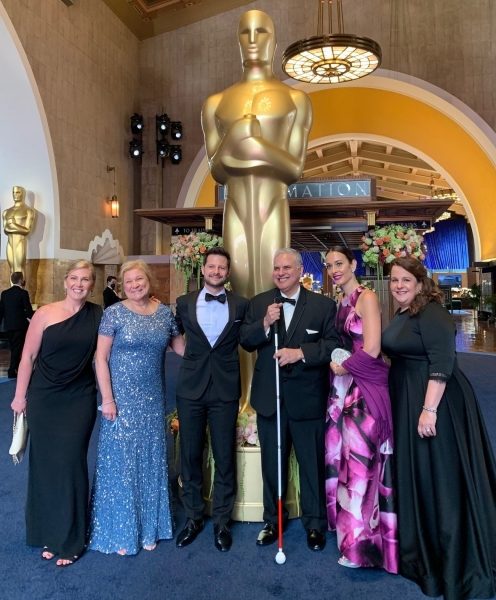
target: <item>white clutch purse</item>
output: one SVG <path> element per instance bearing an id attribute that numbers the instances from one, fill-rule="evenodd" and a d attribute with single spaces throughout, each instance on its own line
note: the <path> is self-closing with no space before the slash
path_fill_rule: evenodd
<path id="1" fill-rule="evenodd" d="M 331 355 L 331 361 L 341 366 L 343 362 L 351 356 L 351 352 L 350 352 L 345 349 L 341 348 L 338 348 L 334 349 Z"/>
<path id="2" fill-rule="evenodd" d="M 19 464 L 22 460 L 26 449 L 28 437 L 28 425 L 26 415 L 23 413 L 14 413 L 12 442 L 9 451 L 14 464 Z"/>

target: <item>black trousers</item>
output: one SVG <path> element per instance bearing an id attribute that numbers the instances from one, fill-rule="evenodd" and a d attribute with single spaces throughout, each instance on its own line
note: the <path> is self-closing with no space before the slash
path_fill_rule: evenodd
<path id="1" fill-rule="evenodd" d="M 234 402 L 220 401 L 210 386 L 201 398 L 194 400 L 177 396 L 176 401 L 180 426 L 179 430 L 181 465 L 181 478 L 183 486 L 182 497 L 186 518 L 195 519 L 203 518 L 205 504 L 202 491 L 203 477 L 202 469 L 206 438 L 206 426 L 208 425 L 212 450 L 215 463 L 214 483 L 212 509 L 213 524 L 221 526 L 228 524 L 233 509 L 236 493 L 235 429 L 239 405 L 238 397 Z"/>
<path id="2" fill-rule="evenodd" d="M 27 331 L 27 329 L 23 329 L 21 330 L 11 330 L 7 331 L 7 336 L 11 353 L 10 356 L 10 364 L 8 370 L 8 377 L 16 377 L 22 353 L 24 343 Z"/>
<path id="3" fill-rule="evenodd" d="M 325 446 L 324 442 L 325 426 L 325 419 L 291 420 L 282 404 L 281 414 L 282 498 L 284 503 L 287 494 L 288 462 L 291 445 L 293 445 L 299 466 L 302 522 L 306 530 L 316 529 L 324 533 L 327 528 L 325 489 Z M 278 519 L 277 502 L 278 498 L 277 471 L 277 416 L 265 417 L 257 414 L 257 425 L 261 448 L 263 486 L 264 520 L 277 524 Z M 283 505 L 283 521 L 287 521 L 288 513 Z"/>

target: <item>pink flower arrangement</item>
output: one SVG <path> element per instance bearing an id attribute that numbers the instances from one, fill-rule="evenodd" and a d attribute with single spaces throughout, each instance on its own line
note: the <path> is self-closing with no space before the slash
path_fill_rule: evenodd
<path id="1" fill-rule="evenodd" d="M 376 226 L 374 230 L 370 230 L 361 238 L 362 242 L 360 247 L 362 251 L 362 259 L 365 265 L 375 269 L 385 264 L 392 262 L 395 258 L 412 255 L 421 261 L 425 259 L 426 252 L 426 248 L 423 242 L 424 238 L 413 229 L 399 225 L 386 225 L 384 226 Z"/>
<path id="2" fill-rule="evenodd" d="M 222 237 L 214 234 L 204 232 L 194 233 L 178 236 L 171 244 L 171 255 L 174 261 L 175 268 L 183 273 L 186 292 L 189 279 L 193 276 L 197 277 L 198 287 L 199 287 L 204 254 L 212 247 L 222 246 L 223 242 Z"/>
<path id="3" fill-rule="evenodd" d="M 252 412 L 241 412 L 238 416 L 236 428 L 236 442 L 239 447 L 254 446 L 259 446 L 258 432 L 256 418 L 256 413 Z"/>

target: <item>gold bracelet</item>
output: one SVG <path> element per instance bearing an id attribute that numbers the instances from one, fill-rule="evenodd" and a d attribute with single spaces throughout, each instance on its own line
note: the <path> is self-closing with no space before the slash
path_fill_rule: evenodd
<path id="1" fill-rule="evenodd" d="M 115 400 L 111 400 L 113 401 L 109 401 L 101 404 L 101 406 L 104 406 L 110 404 L 115 403 Z"/>
<path id="2" fill-rule="evenodd" d="M 423 405 L 422 409 L 428 412 L 435 413 L 437 413 L 437 408 L 432 408 L 424 406 Z"/>

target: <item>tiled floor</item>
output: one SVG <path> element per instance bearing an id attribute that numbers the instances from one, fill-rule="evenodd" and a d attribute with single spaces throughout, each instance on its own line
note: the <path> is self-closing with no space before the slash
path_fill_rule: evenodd
<path id="1" fill-rule="evenodd" d="M 458 352 L 469 352 L 496 353 L 496 324 L 477 320 L 474 315 L 474 311 L 454 311 L 453 317 L 455 321 L 457 330 L 457 348 Z M 6 378 L 9 360 L 9 350 L 2 346 L 0 349 L 0 378 Z"/>
<path id="2" fill-rule="evenodd" d="M 457 332 L 456 340 L 458 352 L 469 352 L 496 353 L 496 324 L 477 320 L 474 311 L 454 311 L 453 316 L 456 324 Z"/>

